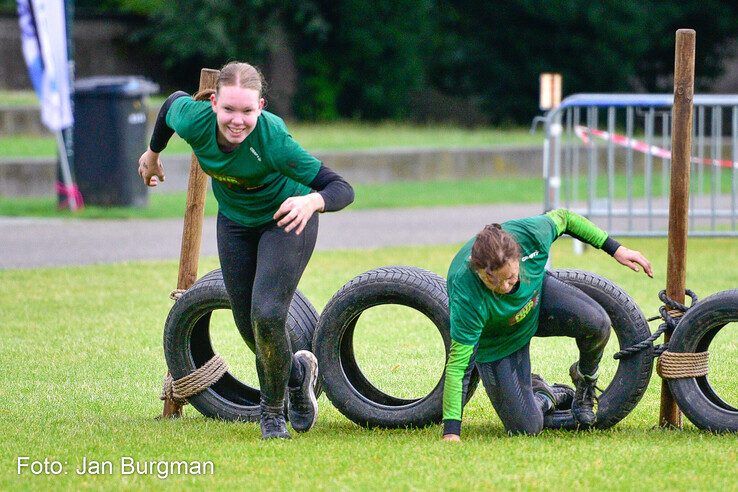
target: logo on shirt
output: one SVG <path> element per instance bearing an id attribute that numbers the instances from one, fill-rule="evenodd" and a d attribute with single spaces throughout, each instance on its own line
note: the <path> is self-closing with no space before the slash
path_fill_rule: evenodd
<path id="1" fill-rule="evenodd" d="M 256 157 L 259 162 L 261 162 L 261 158 L 257 151 L 252 147 L 250 147 L 250 152 Z"/>
<path id="2" fill-rule="evenodd" d="M 524 262 L 530 259 L 534 258 L 540 254 L 541 253 L 537 250 L 534 251 L 528 255 L 521 258 L 521 262 Z"/>
<path id="3" fill-rule="evenodd" d="M 261 190 L 267 187 L 267 184 L 262 184 L 254 186 L 249 186 L 248 182 L 245 180 L 230 176 L 222 175 L 206 171 L 205 171 L 212 179 L 218 181 L 231 190 L 238 191 L 247 191 L 252 192 Z"/>
<path id="4" fill-rule="evenodd" d="M 536 292 L 533 298 L 532 298 L 525 304 L 521 310 L 508 320 L 509 325 L 511 326 L 521 322 L 533 309 L 537 305 L 539 297 Z"/>

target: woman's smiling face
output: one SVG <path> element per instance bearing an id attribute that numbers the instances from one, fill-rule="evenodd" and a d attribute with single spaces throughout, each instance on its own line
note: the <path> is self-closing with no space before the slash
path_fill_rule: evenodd
<path id="1" fill-rule="evenodd" d="M 260 97 L 259 91 L 253 89 L 243 88 L 236 86 L 222 86 L 216 94 L 211 96 L 211 102 L 212 110 L 216 115 L 218 131 L 218 143 L 230 147 L 235 147 L 242 143 L 255 127 L 264 105 L 264 99 Z"/>

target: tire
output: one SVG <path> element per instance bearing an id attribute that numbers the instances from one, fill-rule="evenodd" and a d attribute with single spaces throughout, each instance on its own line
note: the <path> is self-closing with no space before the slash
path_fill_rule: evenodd
<path id="1" fill-rule="evenodd" d="M 314 351 L 319 361 L 326 395 L 341 413 L 354 422 L 363 426 L 388 428 L 424 426 L 440 422 L 442 418 L 443 375 L 432 391 L 422 399 L 406 400 L 392 397 L 375 388 L 360 371 L 354 357 L 352 346 L 353 331 L 359 317 L 364 310 L 382 304 L 400 304 L 419 310 L 434 322 L 443 339 L 447 358 L 450 342 L 448 300 L 444 279 L 430 272 L 415 267 L 386 267 L 367 272 L 353 279 L 334 295 L 323 312 L 315 332 Z M 591 273 L 573 270 L 561 270 L 552 272 L 559 279 L 582 290 L 603 306 L 611 319 L 621 348 L 628 347 L 647 338 L 651 334 L 645 317 L 632 299 L 610 281 Z M 628 358 L 621 359 L 615 377 L 600 397 L 596 428 L 608 428 L 620 421 L 635 407 L 647 388 L 652 368 L 652 349 L 648 349 Z M 546 417 L 546 427 L 572 429 L 577 427 L 570 411 L 560 411 Z M 471 398 L 478 383 L 478 373 L 474 370 L 470 381 L 467 401 Z"/>
<path id="2" fill-rule="evenodd" d="M 691 353 L 707 351 L 715 335 L 728 323 L 738 321 L 738 290 L 729 290 L 717 293 L 705 298 L 689 309 L 679 322 L 668 344 L 669 352 L 682 353 Z M 669 379 L 668 385 L 679 407 L 691 422 L 699 428 L 715 432 L 738 432 L 738 410 L 720 398 L 711 386 L 708 376 L 693 378 Z"/>
<path id="3" fill-rule="evenodd" d="M 211 313 L 218 309 L 231 309 L 230 300 L 225 288 L 221 270 L 217 269 L 203 276 L 175 302 L 166 320 L 164 332 L 164 351 L 168 369 L 175 380 L 191 373 L 213 357 L 214 352 L 209 333 Z M 200 393 L 187 399 L 203 416 L 233 421 L 258 421 L 259 412 L 260 391 L 240 381 L 228 371 L 216 383 Z M 304 349 L 311 350 L 312 339 L 318 316 L 316 310 L 302 293 L 296 291 L 290 306 L 286 325 L 293 352 Z M 321 388 L 316 388 L 317 394 Z"/>
<path id="4" fill-rule="evenodd" d="M 315 332 L 313 345 L 315 354 L 319 361 L 320 373 L 327 397 L 340 412 L 354 422 L 362 426 L 387 428 L 420 427 L 440 422 L 442 417 L 443 374 L 430 393 L 422 398 L 412 399 L 397 398 L 380 391 L 361 373 L 353 352 L 353 336 L 356 323 L 363 312 L 371 307 L 388 304 L 400 304 L 414 309 L 425 315 L 435 324 L 442 338 L 447 358 L 450 345 L 450 335 L 448 301 L 444 279 L 436 274 L 416 267 L 390 266 L 368 271 L 356 277 L 343 286 L 331 299 L 322 313 Z M 474 369 L 470 380 L 467 400 L 471 397 L 478 383 L 478 375 Z"/>
<path id="5" fill-rule="evenodd" d="M 560 280 L 581 290 L 602 306 L 609 316 L 621 350 L 647 339 L 651 334 L 648 324 L 642 312 L 631 297 L 616 285 L 604 277 L 589 272 L 578 270 L 552 270 L 551 274 Z M 605 429 L 613 426 L 627 416 L 638 403 L 647 389 L 652 370 L 653 358 L 653 348 L 648 348 L 628 357 L 620 359 L 616 372 L 612 380 L 599 397 L 595 428 Z M 548 428 L 574 429 L 577 427 L 570 410 L 558 411 L 546 416 L 544 426 Z"/>

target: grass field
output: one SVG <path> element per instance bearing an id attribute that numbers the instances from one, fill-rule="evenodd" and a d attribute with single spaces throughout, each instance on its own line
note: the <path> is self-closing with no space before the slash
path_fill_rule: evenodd
<path id="1" fill-rule="evenodd" d="M 176 262 L 145 262 L 72 268 L 0 271 L 0 334 L 3 338 L 0 365 L 4 380 L 0 388 L 0 489 L 232 489 L 243 484 L 258 490 L 350 489 L 354 490 L 469 489 L 735 490 L 736 435 L 709 435 L 687 423 L 683 431 L 656 430 L 659 380 L 655 375 L 644 398 L 632 414 L 612 430 L 574 433 L 547 430 L 539 437 L 507 437 L 481 388 L 475 395 L 465 414 L 464 441 L 460 444 L 440 442 L 440 425 L 418 430 L 368 430 L 357 427 L 335 410 L 324 396 L 320 398 L 320 418 L 314 430 L 287 442 L 261 442 L 256 424 L 220 422 L 206 419 L 187 406 L 185 418 L 177 421 L 153 420 L 162 407 L 157 398 L 165 369 L 160 335 L 171 301 L 166 297 L 176 281 Z M 444 362 L 436 329 L 407 310 L 376 309 L 357 330 L 357 349 L 363 369 L 383 389 L 401 396 L 419 396 L 437 381 Z M 378 266 L 393 264 L 417 265 L 444 275 L 456 247 L 446 246 L 315 253 L 299 287 L 320 310 L 337 289 L 356 274 Z M 554 266 L 590 269 L 611 278 L 633 296 L 647 315 L 655 314 L 658 304 L 656 294 L 665 284 L 666 241 L 661 239 L 627 241 L 652 259 L 657 276 L 653 281 L 623 268 L 603 254 L 590 249 L 582 256 L 573 256 L 569 240 L 562 240 L 554 247 Z M 701 295 L 738 286 L 735 240 L 690 240 L 687 285 Z M 738 371 L 732 363 L 738 356 L 735 326 L 729 326 L 717 336 L 711 348 L 711 381 L 721 396 L 734 405 L 738 404 Z M 122 456 L 142 460 L 194 460 L 214 462 L 214 476 L 172 475 L 163 480 L 153 475 L 122 475 L 118 464 Z M 238 377 L 254 382 L 253 360 L 225 312 L 215 318 L 214 342 Z M 533 367 L 551 381 L 565 381 L 565 371 L 575 356 L 573 341 L 565 340 L 535 340 L 532 349 Z M 58 460 L 65 468 L 60 476 L 16 474 L 19 455 L 35 460 Z M 109 476 L 76 475 L 83 459 L 112 461 L 116 466 Z M 202 273 L 217 266 L 216 259 L 203 259 Z M 389 349 L 388 339 L 396 340 L 397 349 Z"/>
<path id="2" fill-rule="evenodd" d="M 423 181 L 395 182 L 372 184 L 355 184 L 355 202 L 349 207 L 353 210 L 377 208 L 389 208 L 435 206 L 447 206 L 502 203 L 533 203 L 541 201 L 543 194 L 543 181 L 539 178 L 512 178 L 445 181 Z M 109 208 L 90 206 L 73 214 L 67 210 L 58 210 L 55 198 L 0 198 L 0 216 L 27 216 L 97 218 L 179 218 L 183 216 L 186 200 L 186 192 L 161 192 L 157 191 L 149 194 L 150 202 L 146 208 L 117 207 Z M 207 194 L 205 216 L 214 216 L 217 212 L 217 204 L 211 191 Z"/>
<path id="3" fill-rule="evenodd" d="M 503 145 L 541 145 L 543 138 L 540 133 L 531 135 L 526 129 L 518 128 L 507 129 L 487 128 L 474 129 L 439 125 L 425 126 L 386 122 L 377 124 L 353 122 L 319 123 L 289 123 L 290 132 L 302 146 L 310 151 L 348 150 L 380 148 L 415 147 L 442 148 L 483 147 Z M 52 136 L 36 136 L 16 135 L 0 137 L 0 157 L 52 157 L 56 155 L 56 143 Z M 191 153 L 191 148 L 181 139 L 175 135 L 167 147 L 167 153 Z"/>
<path id="4" fill-rule="evenodd" d="M 356 200 L 351 206 L 352 210 L 383 208 L 477 205 L 505 203 L 541 203 L 544 195 L 544 181 L 539 177 L 504 177 L 495 178 L 425 181 L 400 181 L 370 184 L 354 184 Z M 186 200 L 186 192 L 166 192 L 164 187 L 149 194 L 150 204 L 145 208 L 89 206 L 74 214 L 66 210 L 58 210 L 55 198 L 0 198 L 0 216 L 26 216 L 94 218 L 178 218 L 183 216 Z M 582 203 L 587 199 L 586 179 L 580 179 L 575 183 L 565 183 L 562 200 L 575 198 Z M 614 184 L 614 199 L 621 200 L 626 199 L 626 177 L 617 174 Z M 666 199 L 660 181 L 656 180 L 653 184 L 652 195 L 657 206 L 663 206 Z M 645 187 L 642 177 L 633 179 L 632 196 L 636 199 L 645 197 Z M 597 181 L 596 194 L 600 199 L 608 197 L 608 183 L 606 178 L 602 177 Z M 721 176 L 721 194 L 730 194 L 733 176 L 724 172 Z M 209 191 L 205 212 L 206 216 L 214 216 L 217 212 L 217 203 Z M 702 190 L 707 198 L 711 189 L 711 181 L 706 181 Z M 579 190 L 575 194 L 568 192 L 575 187 Z M 697 183 L 692 182 L 692 189 L 697 191 Z"/>
<path id="5" fill-rule="evenodd" d="M 38 107 L 39 103 L 38 98 L 32 90 L 21 91 L 15 90 L 0 90 L 0 99 L 2 102 L 4 107 L 14 107 L 27 106 Z"/>

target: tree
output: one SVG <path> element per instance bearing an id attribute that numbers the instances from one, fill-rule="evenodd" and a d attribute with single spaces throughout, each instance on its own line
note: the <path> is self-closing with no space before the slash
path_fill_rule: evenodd
<path id="1" fill-rule="evenodd" d="M 528 122 L 537 111 L 539 73 L 552 70 L 563 74 L 565 95 L 577 92 L 670 91 L 675 30 L 684 26 L 697 30 L 696 88 L 705 88 L 720 72 L 732 40 L 738 38 L 738 4 L 719 0 L 469 0 L 307 0 L 185 0 L 178 2 L 155 0 L 75 0 L 79 13 L 131 13 L 141 16 L 143 27 L 130 37 L 131 48 L 162 69 L 157 81 L 171 87 L 195 87 L 201 66 L 218 67 L 232 59 L 245 60 L 263 67 L 269 64 L 277 48 L 288 51 L 297 69 L 298 91 L 291 106 L 299 117 L 310 119 L 359 118 L 364 119 L 409 118 L 415 93 L 428 94 L 427 105 L 439 107 L 439 115 L 452 103 L 462 116 L 481 109 L 493 123 Z M 0 0 L 0 9 L 15 7 L 13 0 Z M 276 69 L 268 80 L 279 77 Z"/>
<path id="2" fill-rule="evenodd" d="M 720 73 L 729 40 L 738 36 L 738 5 L 712 0 L 661 1 L 657 0 L 553 0 L 546 2 L 530 0 L 504 0 L 493 2 L 473 0 L 439 0 L 443 31 L 450 33 L 438 51 L 443 55 L 431 69 L 432 83 L 445 92 L 480 96 L 485 111 L 497 122 L 513 121 L 526 122 L 537 110 L 539 72 L 552 71 L 563 73 L 565 95 L 580 92 L 669 91 L 672 83 L 675 30 L 681 27 L 691 27 L 697 30 L 697 62 L 698 86 L 704 86 Z"/>
<path id="3" fill-rule="evenodd" d="M 638 81 L 647 92 L 671 92 L 673 83 L 674 51 L 675 31 L 680 28 L 690 28 L 696 31 L 695 85 L 698 90 L 708 88 L 712 80 L 723 73 L 723 62 L 731 53 L 732 42 L 738 35 L 738 4 L 716 0 L 685 0 L 678 2 L 660 2 L 651 0 L 648 10 L 652 28 L 642 34 L 648 39 L 647 48 L 637 62 L 636 71 Z"/>
<path id="4" fill-rule="evenodd" d="M 334 115 L 372 120 L 407 117 L 411 92 L 426 85 L 426 61 L 430 51 L 426 41 L 431 30 L 432 1 L 428 0 L 377 0 L 370 2 L 359 0 L 345 0 L 338 2 L 328 0 L 319 2 L 320 14 L 329 27 L 319 39 L 308 39 L 299 47 L 302 73 L 305 82 L 301 95 L 302 112 L 303 117 Z M 311 94 L 318 94 L 315 100 Z"/>
<path id="5" fill-rule="evenodd" d="M 481 97 L 484 110 L 497 122 L 526 122 L 537 110 L 539 73 L 549 71 L 562 72 L 567 94 L 582 91 L 617 91 L 626 89 L 635 72 L 636 59 L 646 50 L 646 40 L 638 37 L 646 23 L 636 3 L 613 0 L 594 2 L 587 0 L 553 0 L 546 2 L 527 0 L 506 0 L 495 2 L 485 2 L 473 0 L 440 0 L 444 17 L 444 30 L 451 33 L 440 51 L 443 55 L 432 68 L 433 82 L 443 91 Z"/>

